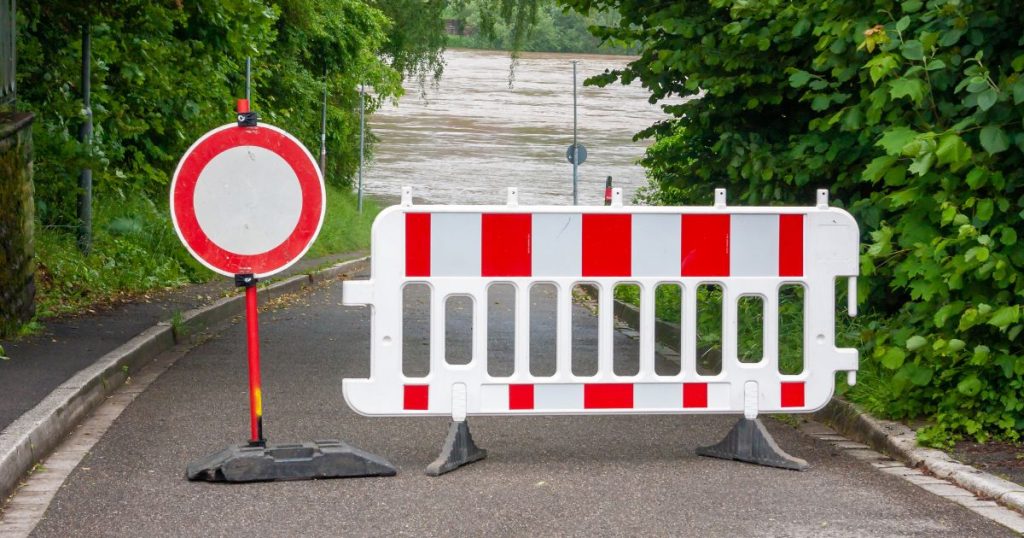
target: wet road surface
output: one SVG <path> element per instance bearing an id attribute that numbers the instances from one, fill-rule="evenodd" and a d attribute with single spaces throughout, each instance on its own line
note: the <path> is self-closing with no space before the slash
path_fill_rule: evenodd
<path id="1" fill-rule="evenodd" d="M 237 324 L 188 353 L 137 397 L 78 466 L 56 496 L 34 536 L 74 536 L 428 535 L 513 535 L 536 534 L 740 536 L 1011 536 L 1011 532 L 897 477 L 879 471 L 778 421 L 765 420 L 781 446 L 813 465 L 808 472 L 793 472 L 695 456 L 695 446 L 718 442 L 736 419 L 726 416 L 481 417 L 469 419 L 477 443 L 490 451 L 487 459 L 438 478 L 425 477 L 422 469 L 436 457 L 448 426 L 445 418 L 365 418 L 346 409 L 341 392 L 342 378 L 367 376 L 369 359 L 369 309 L 341 306 L 341 284 L 335 281 L 309 294 L 273 304 L 262 316 L 263 384 L 268 439 L 280 443 L 336 437 L 388 459 L 400 469 L 397 477 L 233 485 L 187 482 L 182 475 L 188 462 L 245 439 L 248 432 L 244 325 Z M 631 345 L 620 333 L 616 346 Z"/>

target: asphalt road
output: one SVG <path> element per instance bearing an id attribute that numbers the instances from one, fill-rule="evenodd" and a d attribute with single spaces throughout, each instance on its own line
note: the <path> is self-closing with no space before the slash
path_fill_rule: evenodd
<path id="1" fill-rule="evenodd" d="M 0 430 L 5 428 L 36 405 L 56 388 L 80 370 L 93 364 L 101 357 L 157 323 L 171 319 L 175 314 L 208 304 L 228 294 L 238 292 L 230 279 L 218 278 L 207 283 L 186 286 L 168 291 L 156 290 L 148 294 L 137 297 L 126 303 L 97 306 L 85 313 L 46 320 L 43 329 L 39 334 L 15 340 L 0 340 L 9 360 L 0 360 L 0 419 Z M 357 258 L 366 253 L 354 252 L 336 256 L 303 259 L 280 274 L 278 278 L 300 274 L 333 261 Z"/>
<path id="2" fill-rule="evenodd" d="M 280 443 L 336 437 L 388 459 L 400 469 L 397 477 L 233 485 L 187 482 L 183 476 L 187 462 L 244 440 L 248 433 L 244 327 L 238 323 L 181 358 L 128 408 L 65 482 L 34 536 L 454 535 L 554 535 L 821 536 L 1012 536 L 1012 532 L 890 474 L 882 473 L 782 423 L 765 420 L 780 445 L 813 465 L 808 472 L 787 471 L 695 456 L 693 447 L 717 442 L 733 424 L 735 416 L 488 417 L 469 420 L 477 443 L 490 451 L 488 459 L 435 479 L 421 472 L 438 453 L 448 426 L 445 418 L 363 418 L 348 410 L 341 396 L 343 377 L 365 377 L 368 371 L 369 309 L 341 307 L 341 285 L 336 282 L 287 303 L 273 306 L 262 318 L 265 430 L 270 441 Z M 618 334 L 617 345 L 628 349 L 630 339 Z"/>

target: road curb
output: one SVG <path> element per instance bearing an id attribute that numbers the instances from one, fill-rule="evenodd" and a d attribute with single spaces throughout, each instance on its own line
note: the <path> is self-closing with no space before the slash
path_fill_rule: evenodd
<path id="1" fill-rule="evenodd" d="M 940 450 L 918 446 L 915 431 L 902 423 L 877 419 L 869 415 L 850 402 L 833 397 L 825 407 L 811 415 L 817 420 L 828 424 L 845 436 L 898 459 L 913 467 L 921 467 L 937 477 L 948 480 L 976 494 L 993 500 L 1024 514 L 1024 486 L 995 476 L 958 461 Z M 614 315 L 635 329 L 639 326 L 640 311 L 634 306 L 615 299 L 614 304 Z M 678 345 L 680 326 L 656 319 L 659 329 L 656 333 L 660 344 L 671 346 Z"/>
<path id="2" fill-rule="evenodd" d="M 193 335 L 244 312 L 244 295 L 238 294 L 217 300 L 211 304 L 188 311 L 181 316 L 180 323 L 168 321 L 159 322 L 80 371 L 55 389 L 38 404 L 13 422 L 0 433 L 0 504 L 16 489 L 22 477 L 51 452 L 81 420 L 101 403 L 134 372 L 160 354 L 189 339 Z M 286 294 L 298 292 L 314 284 L 363 269 L 369 263 L 369 255 L 339 263 L 326 268 L 287 278 L 262 288 L 264 300 L 270 300 Z"/>
<path id="3" fill-rule="evenodd" d="M 1024 513 L 1024 486 L 992 475 L 956 460 L 940 450 L 917 446 L 916 431 L 901 423 L 873 418 L 851 403 L 834 397 L 827 406 L 812 415 L 815 419 L 828 424 L 844 435 L 900 460 L 913 467 L 920 467 L 939 478 L 948 480 L 976 494 L 993 500 L 1011 509 Z"/>

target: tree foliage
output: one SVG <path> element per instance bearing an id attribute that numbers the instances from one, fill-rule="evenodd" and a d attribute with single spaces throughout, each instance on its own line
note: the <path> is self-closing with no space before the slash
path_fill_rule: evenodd
<path id="1" fill-rule="evenodd" d="M 825 187 L 859 219 L 864 235 L 861 294 L 871 314 L 860 335 L 865 367 L 880 374 L 873 394 L 875 408 L 896 417 L 928 416 L 935 424 L 921 432 L 922 440 L 939 445 L 961 437 L 1019 439 L 1024 428 L 1024 345 L 1022 315 L 1024 248 L 1018 239 L 1024 224 L 1024 13 L 1015 1 L 928 0 L 852 2 L 825 0 L 813 3 L 733 0 L 650 2 L 637 0 L 562 0 L 576 10 L 617 10 L 620 23 L 593 29 L 600 38 L 638 43 L 642 56 L 624 68 L 589 81 L 598 85 L 639 80 L 650 90 L 652 103 L 682 97 L 664 108 L 672 117 L 640 134 L 656 139 L 643 160 L 652 181 L 649 199 L 663 203 L 705 203 L 713 186 L 728 186 L 735 202 L 807 204 L 816 188 Z"/>
<path id="2" fill-rule="evenodd" d="M 392 22 L 387 41 L 382 48 L 381 52 L 395 70 L 419 81 L 422 86 L 430 78 L 436 81 L 442 75 L 444 64 L 443 53 L 446 43 L 446 35 L 443 14 L 449 4 L 449 0 L 375 0 L 374 5 L 383 11 Z"/>
<path id="3" fill-rule="evenodd" d="M 171 171 L 183 152 L 200 134 L 233 118 L 234 99 L 244 95 L 244 63 L 247 56 L 253 59 L 253 106 L 267 120 L 293 133 L 315 152 L 319 145 L 320 103 L 326 70 L 331 104 L 328 120 L 329 180 L 343 184 L 357 164 L 354 147 L 359 81 L 373 85 L 381 99 L 400 93 L 400 75 L 379 57 L 391 23 L 381 11 L 356 0 L 213 0 L 155 2 L 128 0 L 94 3 L 62 0 L 20 4 L 18 87 L 20 107 L 37 113 L 35 175 L 40 218 L 47 224 L 72 224 L 78 171 L 85 165 L 93 169 L 98 197 L 123 198 L 135 192 L 164 200 Z M 81 26 L 87 20 L 92 26 L 92 109 L 95 127 L 91 150 L 77 140 L 78 129 L 84 118 L 81 97 Z"/>

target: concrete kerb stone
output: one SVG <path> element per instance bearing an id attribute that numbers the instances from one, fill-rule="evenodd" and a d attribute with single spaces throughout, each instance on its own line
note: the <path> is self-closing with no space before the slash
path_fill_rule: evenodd
<path id="1" fill-rule="evenodd" d="M 875 419 L 852 404 L 834 397 L 827 406 L 813 415 L 816 420 L 830 425 L 845 436 L 898 459 L 913 467 L 920 467 L 937 477 L 950 480 L 960 486 L 981 496 L 992 499 L 1024 514 L 1024 486 L 995 476 L 955 460 L 940 450 L 918 446 L 915 431 L 902 423 Z M 677 345 L 681 338 L 679 325 L 657 320 L 658 327 L 657 331 L 658 343 L 669 346 Z M 635 306 L 616 300 L 614 304 L 614 315 L 634 329 L 639 326 L 640 311 Z"/>
<path id="2" fill-rule="evenodd" d="M 960 462 L 940 450 L 917 446 L 915 431 L 900 423 L 876 419 L 863 412 L 852 403 L 834 398 L 827 406 L 813 415 L 815 419 L 827 423 L 846 436 L 869 445 L 878 450 L 902 461 L 913 467 L 920 467 L 937 477 L 946 479 L 980 496 L 992 499 L 1009 508 L 1024 513 L 1024 486 L 995 476 Z"/>
<path id="3" fill-rule="evenodd" d="M 55 448 L 79 422 L 141 366 L 196 333 L 221 323 L 244 310 L 244 295 L 234 295 L 184 313 L 180 318 L 184 333 L 177 334 L 170 321 L 161 322 L 149 328 L 79 372 L 55 389 L 38 404 L 0 432 L 0 503 L 15 491 L 22 477 Z M 336 264 L 330 267 L 307 274 L 294 276 L 272 284 L 264 290 L 267 299 L 301 291 L 315 282 L 328 280 L 342 274 L 358 271 L 367 265 L 369 256 Z"/>

